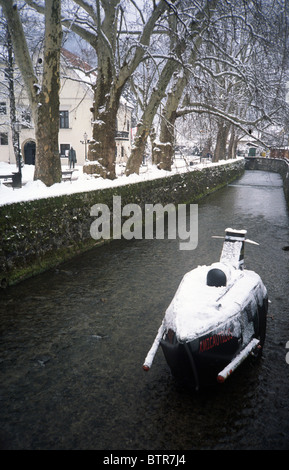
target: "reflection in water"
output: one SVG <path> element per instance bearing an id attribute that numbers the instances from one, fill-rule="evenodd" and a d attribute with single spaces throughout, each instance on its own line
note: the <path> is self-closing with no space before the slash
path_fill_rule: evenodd
<path id="1" fill-rule="evenodd" d="M 191 252 L 179 251 L 179 240 L 157 240 L 117 241 L 86 253 L 56 269 L 1 292 L 0 400 L 1 406 L 1 423 L 0 440 L 2 448 L 17 449 L 137 449 L 160 450 L 217 449 L 283 449 L 289 447 L 289 416 L 288 401 L 289 367 L 285 360 L 285 345 L 289 338 L 288 315 L 288 253 L 281 248 L 288 243 L 288 215 L 279 174 L 249 171 L 235 183 L 211 195 L 199 203 L 199 243 L 197 249 Z M 263 357 L 258 364 L 249 361 L 223 385 L 196 395 L 174 382 L 160 349 L 149 373 L 142 372 L 142 363 L 153 341 L 165 311 L 184 273 L 197 266 L 218 260 L 222 246 L 222 240 L 212 239 L 211 235 L 223 235 L 225 227 L 248 229 L 248 237 L 259 242 L 261 246 L 246 245 L 245 259 L 247 267 L 259 273 L 268 289 L 270 301 L 267 335 Z"/>

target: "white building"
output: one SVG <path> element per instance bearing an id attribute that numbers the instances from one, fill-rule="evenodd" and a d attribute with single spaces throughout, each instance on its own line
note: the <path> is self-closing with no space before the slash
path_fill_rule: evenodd
<path id="1" fill-rule="evenodd" d="M 74 54 L 62 48 L 61 61 L 60 119 L 59 140 L 59 149 L 62 166 L 68 166 L 68 152 L 71 146 L 75 149 L 77 157 L 77 165 L 84 165 L 89 141 L 92 136 L 92 115 L 90 110 L 93 105 L 93 93 L 91 85 L 96 78 L 96 72 L 87 73 L 92 70 L 89 65 Z M 19 142 L 23 159 L 25 164 L 34 164 L 36 146 L 34 129 L 27 98 L 23 87 L 16 86 L 15 91 L 17 118 L 21 123 L 22 127 L 19 136 Z M 2 66 L 0 81 L 0 162 L 15 163 L 15 156 L 12 145 L 12 136 L 10 120 L 9 102 L 5 89 L 5 70 Z M 117 118 L 116 145 L 117 149 L 116 162 L 126 162 L 130 154 L 131 146 L 131 118 L 132 106 L 122 98 Z M 41 58 L 37 66 L 41 69 Z"/>

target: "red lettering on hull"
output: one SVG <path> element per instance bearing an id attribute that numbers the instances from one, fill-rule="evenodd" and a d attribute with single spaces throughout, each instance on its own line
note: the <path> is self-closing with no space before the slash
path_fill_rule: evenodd
<path id="1" fill-rule="evenodd" d="M 207 351 L 211 349 L 227 342 L 233 339 L 233 335 L 231 333 L 229 329 L 227 332 L 221 332 L 208 337 L 204 339 L 200 342 L 199 351 L 201 353 Z"/>

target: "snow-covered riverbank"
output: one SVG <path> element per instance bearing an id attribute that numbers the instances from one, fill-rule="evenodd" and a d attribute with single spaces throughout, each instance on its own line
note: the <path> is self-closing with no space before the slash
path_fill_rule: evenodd
<path id="1" fill-rule="evenodd" d="M 9 188 L 2 184 L 0 191 L 1 206 L 0 211 L 0 237 L 3 242 L 3 249 L 0 255 L 0 281 L 10 285 L 34 274 L 45 270 L 99 243 L 91 233 L 91 226 L 94 220 L 91 208 L 99 203 L 106 205 L 110 211 L 114 195 L 121 196 L 122 206 L 137 202 L 141 209 L 145 204 L 184 204 L 188 202 L 195 203 L 201 198 L 222 187 L 240 176 L 244 170 L 244 160 L 236 160 L 216 165 L 211 164 L 203 165 L 202 171 L 193 171 L 201 168 L 197 165 L 189 167 L 187 171 L 161 172 L 154 168 L 147 168 L 147 172 L 127 177 L 123 175 L 112 181 L 92 178 L 82 174 L 81 169 L 75 172 L 78 176 L 74 181 L 61 183 L 48 188 L 38 181 L 33 181 L 33 172 L 28 175 L 28 169 L 23 168 L 23 188 L 17 189 Z M 111 230 L 107 237 L 113 237 Z"/>
<path id="2" fill-rule="evenodd" d="M 171 172 L 160 170 L 155 166 L 150 165 L 146 166 L 142 166 L 139 175 L 134 174 L 129 176 L 124 176 L 124 167 L 117 167 L 117 179 L 111 180 L 100 178 L 95 178 L 90 175 L 84 174 L 81 166 L 76 166 L 73 176 L 72 181 L 66 181 L 47 187 L 40 181 L 33 181 L 34 171 L 34 166 L 30 165 L 25 165 L 22 169 L 22 188 L 16 189 L 7 186 L 0 181 L 0 205 L 10 204 L 17 202 L 26 201 L 75 193 L 97 190 L 111 187 L 115 187 L 169 176 L 178 173 L 190 172 L 205 167 L 229 163 L 235 160 L 221 161 L 217 163 L 212 163 L 207 160 L 202 163 L 196 163 L 191 166 L 186 165 L 182 159 L 178 159 Z M 17 171 L 16 165 L 0 162 L 0 174 L 10 174 Z M 62 168 L 67 171 L 67 166 Z"/>

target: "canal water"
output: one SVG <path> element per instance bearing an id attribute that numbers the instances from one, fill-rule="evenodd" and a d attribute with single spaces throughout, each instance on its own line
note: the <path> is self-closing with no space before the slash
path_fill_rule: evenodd
<path id="1" fill-rule="evenodd" d="M 194 251 L 179 251 L 179 240 L 119 240 L 88 252 L 53 270 L 1 291 L 0 396 L 0 441 L 2 449 L 66 449 L 180 451 L 200 449 L 289 449 L 289 365 L 286 361 L 286 344 L 289 339 L 288 264 L 288 214 L 279 175 L 260 171 L 247 171 L 242 178 L 199 202 L 199 245 Z M 154 339 L 166 309 L 183 275 L 200 264 L 206 264 L 219 260 L 223 240 L 213 239 L 211 235 L 223 235 L 226 227 L 247 229 L 249 238 L 258 242 L 260 246 L 246 245 L 245 259 L 246 267 L 260 274 L 268 290 L 270 301 L 265 347 L 260 362 L 248 361 L 224 383 L 196 395 L 173 380 L 160 348 L 149 373 L 142 370 L 143 361 Z"/>

